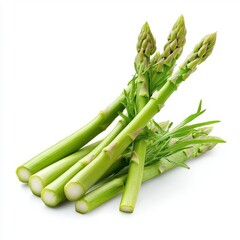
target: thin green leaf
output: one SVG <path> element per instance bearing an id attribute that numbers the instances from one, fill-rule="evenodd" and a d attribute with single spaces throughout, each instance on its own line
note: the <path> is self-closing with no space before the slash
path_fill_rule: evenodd
<path id="1" fill-rule="evenodd" d="M 185 119 L 178 125 L 172 130 L 175 131 L 181 128 L 190 122 L 194 120 L 205 112 L 207 110 L 202 110 L 202 111 L 195 113 L 191 115 Z"/>
<path id="2" fill-rule="evenodd" d="M 218 120 L 211 120 L 213 121 L 209 121 L 195 124 L 184 126 L 181 128 L 181 131 L 183 131 L 196 128 L 209 125 L 215 124 L 221 122 Z"/>
<path id="3" fill-rule="evenodd" d="M 194 133 L 199 130 L 195 129 L 196 128 L 197 128 L 209 125 L 215 124 L 221 122 L 217 120 L 212 120 L 214 121 L 209 121 L 195 124 L 184 126 L 181 128 L 175 131 L 172 130 L 169 134 L 170 135 L 173 137 L 179 137 L 184 136 L 189 134 Z"/>
<path id="4" fill-rule="evenodd" d="M 162 152 L 163 155 L 171 151 L 179 150 L 181 148 L 187 147 L 187 146 L 195 144 L 199 144 L 214 143 L 225 143 L 225 141 L 221 139 L 213 138 L 209 138 L 205 139 L 197 139 L 189 140 L 181 142 L 178 142 L 172 146 Z"/>
<path id="5" fill-rule="evenodd" d="M 197 112 L 201 112 L 202 106 L 202 100 L 200 100 L 198 107 Z"/>

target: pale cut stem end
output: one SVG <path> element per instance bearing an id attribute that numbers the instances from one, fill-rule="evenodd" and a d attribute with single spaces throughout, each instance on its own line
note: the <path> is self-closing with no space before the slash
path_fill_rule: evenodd
<path id="1" fill-rule="evenodd" d="M 59 202 L 58 199 L 57 195 L 54 191 L 47 189 L 43 189 L 41 193 L 41 198 L 45 205 L 49 207 L 53 207 L 57 206 Z"/>
<path id="2" fill-rule="evenodd" d="M 83 200 L 77 200 L 79 201 L 75 202 L 75 208 L 76 212 L 83 214 L 88 213 L 89 211 L 88 204 Z"/>
<path id="3" fill-rule="evenodd" d="M 26 167 L 22 166 L 21 166 L 17 168 L 16 173 L 18 177 L 19 181 L 23 182 L 24 183 L 28 183 L 29 179 L 31 175 L 31 173 Z"/>
<path id="4" fill-rule="evenodd" d="M 133 206 L 125 205 L 120 205 L 119 211 L 120 210 L 122 212 L 129 213 L 133 213 L 134 209 L 134 207 Z"/>
<path id="5" fill-rule="evenodd" d="M 64 188 L 65 195 L 68 200 L 71 201 L 76 201 L 78 200 L 84 195 L 85 191 L 82 185 L 76 182 L 71 182 L 67 184 L 66 184 Z"/>
<path id="6" fill-rule="evenodd" d="M 44 186 L 44 184 L 42 180 L 39 176 L 36 176 L 32 175 L 29 179 L 29 185 L 30 189 L 32 192 L 34 194 L 38 196 L 41 196 L 41 191 L 43 190 Z"/>

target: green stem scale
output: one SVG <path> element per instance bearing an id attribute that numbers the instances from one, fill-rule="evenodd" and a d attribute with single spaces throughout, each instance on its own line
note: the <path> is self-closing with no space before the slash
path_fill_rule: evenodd
<path id="1" fill-rule="evenodd" d="M 188 76 L 196 69 L 197 65 L 204 61 L 208 57 L 212 51 L 216 38 L 216 33 L 207 36 L 195 47 L 191 55 L 187 59 L 177 72 L 171 77 L 167 81 L 165 85 L 159 90 L 154 92 L 150 100 L 147 104 L 137 115 L 111 143 L 97 156 L 93 162 L 92 162 L 81 171 L 79 177 L 78 182 L 71 181 L 64 187 L 67 188 L 68 184 L 75 185 L 75 197 L 80 199 L 86 192 L 90 187 L 94 185 L 109 168 L 118 158 L 124 151 L 136 138 L 142 131 L 143 129 L 153 117 L 157 113 L 160 111 L 166 101 L 177 88 L 181 82 L 187 79 Z"/>
<path id="2" fill-rule="evenodd" d="M 124 191 L 126 185 L 127 174 L 123 174 L 123 175 L 115 178 L 93 190 L 88 193 L 79 200 L 75 202 L 75 207 L 76 211 L 83 214 L 89 212 L 111 199 Z M 179 165 L 174 164 L 174 162 L 183 163 L 188 160 L 192 158 L 197 157 L 203 154 L 207 151 L 213 148 L 217 143 L 210 143 L 208 144 L 197 144 L 187 149 L 179 151 L 171 155 L 166 158 L 162 158 L 157 162 L 144 168 L 142 182 L 145 182 L 162 174 L 174 168 Z"/>

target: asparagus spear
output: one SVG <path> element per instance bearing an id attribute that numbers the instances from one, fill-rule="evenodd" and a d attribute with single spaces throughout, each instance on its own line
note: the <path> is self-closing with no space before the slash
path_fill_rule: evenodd
<path id="1" fill-rule="evenodd" d="M 185 43 L 186 30 L 183 16 L 180 16 L 174 25 L 168 37 L 168 40 L 164 47 L 164 51 L 162 55 L 156 53 L 151 63 L 152 64 L 150 85 L 152 89 L 160 89 L 166 80 L 166 76 L 168 76 L 172 71 L 175 65 L 177 59 L 178 59 L 182 52 L 183 47 Z M 147 144 L 144 139 L 137 140 L 134 141 L 134 146 L 132 158 L 130 160 L 130 164 L 128 174 L 124 191 L 122 197 L 120 205 L 120 210 L 124 212 L 133 212 L 142 180 Z M 143 86 L 146 93 L 144 95 L 140 90 L 136 97 L 136 104 L 138 108 L 139 113 L 147 103 L 148 91 L 149 91 L 147 82 L 143 74 Z M 140 53 L 144 53 L 144 49 L 145 45 L 142 46 L 138 43 L 138 49 Z M 149 66 L 149 60 L 148 56 L 144 56 L 147 69 Z M 139 65 L 139 61 L 135 61 L 135 66 Z M 139 66 L 136 70 L 140 75 L 139 70 L 138 72 Z M 144 41 L 139 40 L 140 43 Z M 143 94 L 144 98 L 141 98 Z"/>
<path id="2" fill-rule="evenodd" d="M 136 102 L 136 108 L 138 113 L 142 110 L 147 103 L 149 99 L 149 79 L 147 70 L 149 67 L 151 51 L 153 48 L 153 53 L 156 50 L 150 45 L 155 45 L 155 40 L 152 35 L 149 25 L 146 23 L 143 27 L 139 36 L 138 40 L 137 49 L 138 53 L 135 61 L 135 65 L 136 71 L 138 75 L 137 81 Z M 144 166 L 147 143 L 145 139 L 135 140 L 134 144 L 132 156 L 130 160 L 129 170 L 126 187 L 124 193 L 121 203 L 120 208 L 123 212 L 130 206 L 134 207 L 137 197 L 138 193 L 141 183 Z M 74 181 L 74 179 L 71 180 Z"/>
<path id="3" fill-rule="evenodd" d="M 156 177 L 178 166 L 176 163 L 177 162 L 181 164 L 190 159 L 199 156 L 203 154 L 207 151 L 213 148 L 217 143 L 210 143 L 206 144 L 198 144 L 194 145 L 187 149 L 179 151 L 171 155 L 166 158 L 162 158 L 157 162 L 144 168 L 142 183 Z M 88 193 L 79 200 L 75 202 L 75 207 L 76 211 L 83 214 L 91 211 L 124 191 L 126 181 L 127 177 L 127 173 L 121 176 L 116 178 L 106 183 L 105 183 L 92 191 Z"/>
<path id="4" fill-rule="evenodd" d="M 198 64 L 202 63 L 211 53 L 213 49 L 216 39 L 216 32 L 203 38 L 200 43 L 198 43 L 191 54 L 180 68 L 174 75 L 169 78 L 167 82 L 159 91 L 155 91 L 150 100 L 144 108 L 139 113 L 118 136 L 98 155 L 96 159 L 92 162 L 80 172 L 79 181 L 75 182 L 70 181 L 66 186 L 72 184 L 71 188 L 75 190 L 75 194 L 76 198 L 81 198 L 91 186 L 97 182 L 98 180 L 116 160 L 123 152 L 136 138 L 154 115 L 160 111 L 166 101 L 170 96 L 177 88 L 181 82 L 185 81 L 190 75 L 194 71 L 196 70 Z"/>

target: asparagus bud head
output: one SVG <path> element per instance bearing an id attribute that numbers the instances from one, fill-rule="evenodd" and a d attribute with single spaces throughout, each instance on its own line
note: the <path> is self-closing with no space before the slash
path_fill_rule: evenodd
<path id="1" fill-rule="evenodd" d="M 168 37 L 167 43 L 165 44 L 163 53 L 161 55 L 158 51 L 151 60 L 151 64 L 153 65 L 153 71 L 158 72 L 163 72 L 164 70 L 164 66 L 170 68 L 169 70 L 171 70 L 175 65 L 176 61 L 180 56 L 181 54 L 186 41 L 186 30 L 184 18 L 183 16 L 182 17 L 181 15 L 175 23 Z"/>
<path id="2" fill-rule="evenodd" d="M 169 81 L 173 82 L 176 86 L 177 87 L 180 83 L 188 78 L 197 68 L 197 66 L 203 62 L 209 57 L 213 50 L 216 40 L 216 33 L 213 33 L 206 36 L 194 47 L 193 51 L 189 54 L 187 58 L 181 66 L 180 66 L 178 71 L 168 79 Z"/>
<path id="3" fill-rule="evenodd" d="M 138 37 L 137 50 L 138 53 L 135 59 L 135 68 L 137 72 L 144 73 L 148 68 L 148 64 L 150 60 L 150 56 L 156 51 L 156 43 L 155 39 L 147 22 L 143 25 L 143 26 L 140 33 Z"/>

